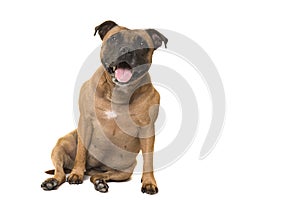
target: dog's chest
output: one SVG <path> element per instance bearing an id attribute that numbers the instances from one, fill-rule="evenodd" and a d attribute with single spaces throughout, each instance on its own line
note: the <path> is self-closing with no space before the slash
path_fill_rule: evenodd
<path id="1" fill-rule="evenodd" d="M 122 154 L 123 157 L 126 157 L 123 151 L 120 152 L 120 149 L 131 152 L 137 153 L 139 150 L 139 138 L 138 140 L 139 132 L 139 127 L 134 123 L 130 114 L 123 109 L 114 109 L 110 108 L 105 110 L 103 108 L 97 110 L 97 119 L 94 125 L 95 130 L 93 136 L 92 143 L 95 147 L 95 152 L 103 153 L 108 151 L 111 156 L 116 154 L 118 156 Z"/>
<path id="2" fill-rule="evenodd" d="M 138 137 L 138 130 L 139 126 L 136 122 L 136 114 L 131 112 L 131 111 L 128 106 L 107 106 L 109 107 L 105 107 L 97 108 L 96 112 L 97 118 L 97 122 L 101 129 L 105 134 L 109 138 L 115 140 L 113 139 L 119 140 L 119 138 L 124 139 L 130 139 L 130 137 Z"/>
<path id="3" fill-rule="evenodd" d="M 107 117 L 103 116 L 108 120 L 117 118 L 117 113 L 116 112 L 112 110 L 107 110 L 109 111 L 105 111 L 104 113 L 106 116 Z"/>

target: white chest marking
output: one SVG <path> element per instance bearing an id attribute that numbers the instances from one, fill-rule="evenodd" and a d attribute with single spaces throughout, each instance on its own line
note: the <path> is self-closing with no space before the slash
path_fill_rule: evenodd
<path id="1" fill-rule="evenodd" d="M 117 116 L 117 114 L 113 111 L 105 111 L 106 117 L 108 119 L 116 118 Z"/>

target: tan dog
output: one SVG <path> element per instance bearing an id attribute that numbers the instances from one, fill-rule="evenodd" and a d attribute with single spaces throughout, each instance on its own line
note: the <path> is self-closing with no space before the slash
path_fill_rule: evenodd
<path id="1" fill-rule="evenodd" d="M 81 88 L 79 101 L 80 117 L 77 129 L 63 137 L 59 139 L 52 152 L 52 159 L 55 169 L 53 177 L 44 181 L 41 186 L 45 190 L 52 190 L 58 188 L 66 179 L 65 172 L 72 171 L 66 180 L 71 184 L 79 184 L 83 182 L 84 174 L 92 175 L 90 179 L 97 191 L 104 192 L 108 191 L 107 181 L 124 181 L 130 178 L 136 165 L 136 157 L 141 149 L 143 157 L 142 193 L 155 194 L 158 190 L 153 171 L 153 157 L 155 134 L 154 123 L 158 115 L 160 98 L 159 94 L 152 85 L 148 71 L 150 67 L 154 50 L 161 46 L 162 42 L 167 43 L 167 38 L 154 29 L 140 30 L 130 30 L 111 21 L 106 21 L 95 28 L 95 35 L 97 31 L 103 41 L 100 54 L 102 65 L 95 73 Z"/>

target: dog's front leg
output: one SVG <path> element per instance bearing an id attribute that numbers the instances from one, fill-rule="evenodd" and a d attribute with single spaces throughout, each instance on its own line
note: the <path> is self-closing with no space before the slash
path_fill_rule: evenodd
<path id="1" fill-rule="evenodd" d="M 84 174 L 86 165 L 86 156 L 88 147 L 91 141 L 92 131 L 92 127 L 91 122 L 89 119 L 85 119 L 82 117 L 80 117 L 78 125 L 77 151 L 75 159 L 74 166 L 71 173 L 68 177 L 67 181 L 71 184 L 81 184 L 83 181 Z"/>
<path id="2" fill-rule="evenodd" d="M 154 125 L 152 125 L 146 128 L 142 128 L 140 136 L 140 143 L 143 156 L 143 165 L 142 186 L 142 192 L 144 193 L 151 194 L 155 194 L 159 191 L 158 190 L 155 178 L 154 179 L 153 166 L 153 159 L 154 143 L 155 139 L 154 130 Z"/>

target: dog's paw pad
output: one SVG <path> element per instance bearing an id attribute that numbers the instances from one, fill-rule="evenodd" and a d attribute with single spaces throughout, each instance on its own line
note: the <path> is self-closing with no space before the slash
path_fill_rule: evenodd
<path id="1" fill-rule="evenodd" d="M 57 189 L 58 185 L 58 181 L 54 178 L 50 178 L 46 180 L 41 184 L 41 188 L 47 191 L 52 190 L 53 190 Z"/>
<path id="2" fill-rule="evenodd" d="M 70 174 L 67 179 L 67 182 L 70 184 L 81 184 L 83 181 L 83 177 L 76 174 Z"/>
<path id="3" fill-rule="evenodd" d="M 155 185 L 151 184 L 146 184 L 148 185 L 143 185 L 143 187 L 141 189 L 142 193 L 144 193 L 152 195 L 158 193 L 158 189 Z"/>
<path id="4" fill-rule="evenodd" d="M 108 187 L 107 183 L 103 180 L 96 180 L 94 184 L 95 190 L 99 191 L 100 192 L 104 193 L 108 192 L 109 185 Z"/>

